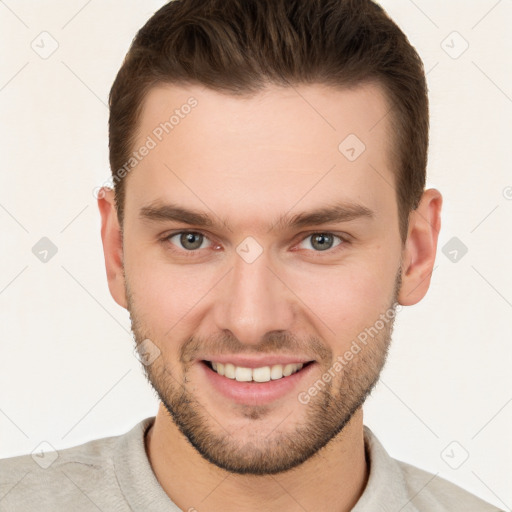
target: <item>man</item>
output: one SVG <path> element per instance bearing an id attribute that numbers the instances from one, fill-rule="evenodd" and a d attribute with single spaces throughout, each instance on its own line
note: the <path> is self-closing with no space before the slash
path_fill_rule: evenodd
<path id="1" fill-rule="evenodd" d="M 114 189 L 102 188 L 98 201 L 108 282 L 114 301 L 129 310 L 135 339 L 146 374 L 161 400 L 156 418 L 147 418 L 126 435 L 98 440 L 59 452 L 59 459 L 46 469 L 39 468 L 28 455 L 2 461 L 2 510 L 299 511 L 484 511 L 498 510 L 453 484 L 389 456 L 363 420 L 362 405 L 377 382 L 386 358 L 397 308 L 418 303 L 429 288 L 440 226 L 441 194 L 435 189 L 424 190 L 428 142 L 428 103 L 423 64 L 405 36 L 376 3 L 360 0 L 176 0 L 162 7 L 138 33 L 112 87 L 110 98 L 110 158 Z"/>

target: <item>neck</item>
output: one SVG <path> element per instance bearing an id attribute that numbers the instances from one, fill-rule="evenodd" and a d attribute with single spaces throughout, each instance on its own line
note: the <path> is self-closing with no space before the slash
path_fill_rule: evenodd
<path id="1" fill-rule="evenodd" d="M 349 511 L 353 508 L 363 492 L 368 478 L 368 469 L 366 461 L 363 432 L 363 413 L 360 407 L 340 434 L 314 456 L 293 470 L 279 474 L 261 476 L 232 474 L 206 461 L 192 446 L 176 426 L 161 403 L 154 423 L 146 435 L 146 448 L 151 465 L 158 481 L 171 500 L 180 508 L 187 511 L 232 512 L 241 512 L 265 509 L 270 512 L 282 512 L 295 511 L 299 508 L 321 512 L 340 512 Z"/>

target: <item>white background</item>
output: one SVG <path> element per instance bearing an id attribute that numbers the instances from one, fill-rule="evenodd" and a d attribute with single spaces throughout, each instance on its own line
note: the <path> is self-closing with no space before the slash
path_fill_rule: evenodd
<path id="1" fill-rule="evenodd" d="M 163 2 L 145 0 L 34 2 L 9 0 L 0 3 L 0 116 L 1 122 L 0 231 L 2 235 L 0 258 L 0 458 L 30 452 L 44 440 L 59 450 L 91 439 L 124 433 L 142 418 L 156 414 L 157 402 L 133 353 L 128 314 L 113 301 L 107 287 L 99 229 L 101 223 L 92 190 L 108 178 L 107 99 L 110 87 L 135 32 Z M 512 507 L 512 341 L 510 333 L 512 314 L 512 181 L 511 162 L 512 88 L 510 71 L 512 3 L 507 0 L 388 0 L 381 2 L 419 51 L 428 73 L 431 107 L 431 143 L 427 185 L 437 187 L 444 195 L 442 228 L 431 288 L 423 301 L 398 313 L 392 348 L 381 380 L 365 407 L 365 422 L 375 432 L 390 454 L 452 481 L 503 509 Z M 42 31 L 48 31 L 60 46 L 48 59 L 41 59 L 30 46 Z M 45 235 L 59 248 L 56 256 L 42 264 L 31 249 Z M 454 264 L 441 249 L 454 236 L 466 245 L 469 251 Z M 452 466 L 468 451 L 469 457 L 458 469 L 452 469 L 440 455 L 447 446 Z M 452 58 L 465 44 L 453 31 L 457 31 L 470 45 L 461 56 Z"/>

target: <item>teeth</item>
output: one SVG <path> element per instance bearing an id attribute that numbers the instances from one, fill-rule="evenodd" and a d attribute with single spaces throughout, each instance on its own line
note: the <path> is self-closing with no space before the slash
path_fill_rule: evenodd
<path id="1" fill-rule="evenodd" d="M 248 382 L 252 381 L 259 382 L 268 382 L 271 380 L 277 380 L 291 375 L 301 369 L 304 365 L 301 363 L 297 364 L 293 364 L 266 366 L 252 369 L 243 367 L 237 367 L 230 363 L 224 364 L 217 362 L 211 362 L 213 370 L 222 375 L 230 379 L 242 382 Z"/>
<path id="2" fill-rule="evenodd" d="M 269 366 L 265 366 L 267 367 L 262 367 L 253 369 L 252 372 L 252 379 L 256 382 L 267 382 L 271 380 L 271 371 Z"/>
<path id="3" fill-rule="evenodd" d="M 217 363 L 217 366 L 224 366 L 224 376 L 231 379 L 235 379 L 235 367 L 233 364 L 229 363 L 222 365 L 221 363 Z"/>
<path id="4" fill-rule="evenodd" d="M 248 368 L 240 367 L 236 367 L 235 372 L 235 380 L 245 382 L 252 381 L 252 370 Z"/>
<path id="5" fill-rule="evenodd" d="M 283 372 L 283 374 L 285 377 L 291 375 L 294 369 L 294 366 L 296 366 L 292 364 L 288 364 L 284 367 Z"/>
<path id="6" fill-rule="evenodd" d="M 271 369 L 271 379 L 274 380 L 279 379 L 283 377 L 283 369 L 282 365 L 273 365 Z"/>

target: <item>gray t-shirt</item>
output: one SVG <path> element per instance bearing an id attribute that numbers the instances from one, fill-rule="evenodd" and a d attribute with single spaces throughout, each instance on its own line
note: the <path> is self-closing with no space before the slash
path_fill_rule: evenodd
<path id="1" fill-rule="evenodd" d="M 77 512 L 93 511 L 140 512 L 154 511 L 165 512 L 181 511 L 166 494 L 154 475 L 145 450 L 144 436 L 155 417 L 151 417 L 142 421 L 126 434 L 91 441 L 84 444 L 44 455 L 26 455 L 0 460 L 0 511 Z M 437 476 L 390 457 L 376 437 L 368 427 L 364 426 L 365 445 L 370 466 L 369 480 L 363 494 L 353 509 L 354 512 L 381 512 L 445 511 L 482 512 L 499 510 L 459 487 Z M 203 507 L 191 505 L 199 512 L 203 512 Z"/>

